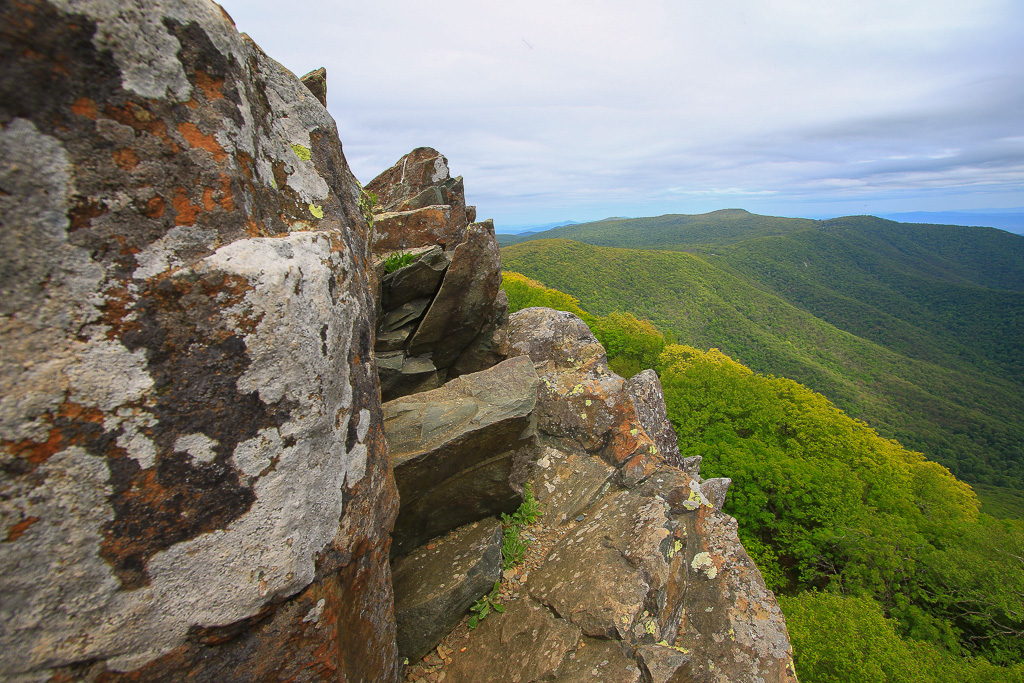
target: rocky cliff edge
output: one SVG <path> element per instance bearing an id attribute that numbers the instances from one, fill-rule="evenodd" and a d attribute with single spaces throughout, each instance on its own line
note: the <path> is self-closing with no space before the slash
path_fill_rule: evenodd
<path id="1" fill-rule="evenodd" d="M 362 190 L 348 169 L 334 123 L 325 108 L 326 74 L 314 71 L 301 81 L 237 32 L 222 8 L 205 0 L 112 3 L 99 0 L 28 0 L 0 4 L 0 519 L 0 679 L 15 681 L 238 681 L 293 680 L 392 681 L 421 674 L 449 680 L 795 681 L 783 616 L 737 539 L 735 521 L 720 512 L 729 480 L 702 480 L 698 460 L 680 461 L 653 372 L 625 380 L 609 372 L 603 350 L 579 319 L 543 308 L 507 314 L 492 223 L 477 221 L 444 157 L 428 147 L 415 150 Z M 515 512 L 529 487 L 542 504 L 543 518 L 523 532 L 534 540 L 523 564 L 502 573 L 500 515 Z M 464 611 L 485 592 L 504 606 L 468 634 Z M 400 251 L 419 258 L 394 270 L 386 260 Z"/>

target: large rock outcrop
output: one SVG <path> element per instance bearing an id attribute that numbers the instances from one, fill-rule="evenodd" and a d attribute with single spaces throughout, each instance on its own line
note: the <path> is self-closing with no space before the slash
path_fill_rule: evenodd
<path id="1" fill-rule="evenodd" d="M 484 621 L 464 650 L 442 647 L 450 680 L 795 681 L 784 620 L 721 507 L 730 481 L 699 477 L 699 458 L 679 460 L 656 377 L 646 372 L 628 381 L 609 372 L 603 349 L 580 319 L 544 308 L 508 315 L 493 227 L 466 205 L 462 178 L 450 178 L 446 159 L 429 148 L 416 149 L 362 190 L 349 170 L 325 102 L 326 74 L 314 71 L 301 81 L 238 33 L 220 6 L 206 0 L 26 0 L 0 4 L 0 507 L 0 681 L 396 680 L 400 672 L 395 610 L 397 602 L 406 654 L 423 653 L 497 574 L 500 514 L 516 509 L 528 483 L 546 508 L 528 564 L 505 573 L 506 611 Z M 419 259 L 388 273 L 387 256 L 409 251 Z M 389 563 L 393 557 L 400 580 L 395 601 Z M 381 203 L 375 216 L 364 212 L 371 192 Z"/>
<path id="2" fill-rule="evenodd" d="M 384 401 L 438 387 L 450 378 L 484 369 L 501 360 L 493 352 L 490 338 L 507 317 L 507 298 L 499 290 L 501 279 L 499 251 L 492 221 L 475 222 L 475 208 L 466 207 L 462 177 L 451 179 L 446 158 L 431 148 L 417 148 L 369 183 L 366 190 L 379 198 L 374 217 L 373 250 L 381 270 L 380 314 L 376 347 Z M 392 272 L 386 272 L 387 257 L 399 254 L 415 256 L 417 260 Z"/>
<path id="3" fill-rule="evenodd" d="M 592 679 L 651 682 L 708 681 L 796 683 L 792 654 L 781 611 L 739 541 L 734 520 L 720 512 L 729 481 L 724 479 L 703 480 L 695 470 L 667 464 L 663 451 L 678 462 L 678 453 L 667 440 L 664 402 L 656 376 L 646 372 L 628 381 L 608 371 L 604 350 L 581 320 L 570 314 L 536 307 L 515 313 L 497 336 L 496 347 L 510 356 L 528 355 L 541 380 L 536 409 L 538 450 L 528 479 L 544 506 L 545 524 L 534 533 L 537 547 L 525 570 L 511 573 L 515 588 L 506 595 L 505 612 L 485 620 L 446 667 L 446 680 L 457 683 L 482 680 L 525 682 L 538 680 L 571 681 Z"/>
<path id="4" fill-rule="evenodd" d="M 393 680 L 397 674 L 388 538 L 398 502 L 387 458 L 372 347 L 375 303 L 369 227 L 359 209 L 360 187 L 348 169 L 332 118 L 308 88 L 237 31 L 221 7 L 206 0 L 129 1 L 27 0 L 0 4 L 0 430 L 0 678 L 23 680 Z"/>

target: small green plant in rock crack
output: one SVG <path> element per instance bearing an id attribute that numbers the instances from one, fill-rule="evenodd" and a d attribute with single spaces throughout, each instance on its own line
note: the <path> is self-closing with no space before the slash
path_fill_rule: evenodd
<path id="1" fill-rule="evenodd" d="M 492 611 L 502 613 L 506 610 L 497 600 L 500 590 L 500 580 L 495 582 L 491 591 L 480 598 L 469 608 L 472 614 L 468 621 L 468 626 L 470 630 L 475 629 L 480 621 L 484 620 Z"/>
<path id="2" fill-rule="evenodd" d="M 385 260 L 385 273 L 391 273 L 409 264 L 418 258 L 419 255 L 406 252 L 399 252 L 387 256 Z"/>
<path id="3" fill-rule="evenodd" d="M 526 483 L 524 489 L 524 500 L 515 513 L 511 516 L 505 513 L 501 515 L 503 526 L 503 539 L 502 546 L 503 568 L 508 569 L 522 562 L 529 544 L 521 538 L 522 528 L 534 523 L 541 517 L 540 503 L 533 496 L 531 483 Z"/>
<path id="4" fill-rule="evenodd" d="M 376 194 L 370 191 L 365 190 L 361 190 L 358 202 L 358 207 L 372 232 L 374 225 L 374 221 L 373 210 L 378 202 L 378 198 Z"/>

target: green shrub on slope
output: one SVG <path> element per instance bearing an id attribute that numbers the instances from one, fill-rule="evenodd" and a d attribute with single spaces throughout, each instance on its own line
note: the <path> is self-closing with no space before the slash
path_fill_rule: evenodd
<path id="1" fill-rule="evenodd" d="M 684 456 L 702 454 L 704 476 L 728 476 L 734 480 L 725 509 L 740 520 L 740 537 L 771 548 L 779 562 L 762 566 L 768 576 L 784 571 L 787 593 L 824 589 L 845 594 L 873 596 L 892 617 L 903 634 L 942 645 L 952 652 L 980 653 L 998 665 L 1024 661 L 1024 525 L 1016 520 L 997 520 L 978 512 L 978 501 L 972 490 L 939 465 L 880 436 L 864 423 L 850 418 L 820 395 L 788 379 L 759 375 L 715 349 L 708 351 L 672 344 L 663 351 L 660 369 L 667 405 Z M 771 557 L 762 552 L 762 564 Z"/>
<path id="2" fill-rule="evenodd" d="M 798 596 L 780 598 L 794 650 L 797 673 L 803 683 L 1024 683 L 1024 664 L 1009 668 L 997 667 L 982 659 L 957 656 L 926 643 L 902 638 L 894 621 L 886 618 L 879 604 L 869 598 L 806 591 Z"/>
<path id="3" fill-rule="evenodd" d="M 532 306 L 540 306 L 573 313 L 583 319 L 606 350 L 610 369 L 620 375 L 627 378 L 645 369 L 654 367 L 666 343 L 665 335 L 647 321 L 636 318 L 633 314 L 614 311 L 606 316 L 594 316 L 581 309 L 576 299 L 557 290 L 544 287 L 541 283 L 514 272 L 504 272 L 502 286 L 508 296 L 510 313 Z"/>

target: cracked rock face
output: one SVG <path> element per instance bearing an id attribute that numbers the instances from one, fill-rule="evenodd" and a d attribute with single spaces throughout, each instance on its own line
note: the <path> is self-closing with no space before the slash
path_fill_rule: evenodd
<path id="1" fill-rule="evenodd" d="M 373 246 L 381 278 L 380 308 L 375 350 L 386 357 L 378 358 L 384 401 L 438 387 L 447 379 L 487 369 L 502 360 L 495 351 L 492 336 L 507 320 L 507 297 L 499 292 L 501 277 L 499 250 L 492 221 L 472 222 L 476 209 L 466 207 L 462 177 L 450 178 L 446 159 L 432 148 L 416 148 L 367 185 L 366 190 L 378 198 L 374 219 Z M 389 259 L 399 255 L 417 257 L 413 263 L 385 275 Z"/>
<path id="2" fill-rule="evenodd" d="M 484 679 L 498 661 L 517 663 L 501 671 L 500 681 L 587 680 L 796 683 L 783 614 L 738 540 L 735 520 L 721 513 L 729 479 L 702 480 L 693 461 L 684 470 L 666 463 L 660 448 L 672 454 L 663 398 L 656 377 L 640 376 L 628 382 L 608 371 L 604 351 L 584 324 L 574 315 L 535 307 L 514 313 L 497 346 L 507 354 L 527 354 L 541 379 L 537 405 L 539 451 L 529 479 L 544 507 L 542 555 L 531 563 L 517 598 L 506 603 L 506 613 L 492 616 L 473 633 L 468 649 L 453 660 L 448 679 L 457 682 Z M 600 643 L 602 658 L 595 664 L 596 643 Z"/>
<path id="3" fill-rule="evenodd" d="M 501 574 L 502 526 L 496 518 L 489 518 L 457 529 L 444 537 L 424 546 L 395 563 L 393 571 L 399 654 L 413 662 L 426 654 L 459 622 L 473 603 L 482 595 L 489 593 Z"/>
<path id="4" fill-rule="evenodd" d="M 388 679 L 396 675 L 387 532 L 397 511 L 397 494 L 387 468 L 372 348 L 375 301 L 369 229 L 358 208 L 359 188 L 344 159 L 334 122 L 306 86 L 239 33 L 219 5 L 203 0 L 145 2 L 30 0 L 0 6 L 0 298 L 0 538 L 0 672 L 5 676 L 130 677 L 134 680 L 241 678 Z"/>
<path id="5" fill-rule="evenodd" d="M 403 555 L 435 536 L 488 516 L 514 512 L 522 499 L 522 481 L 514 482 L 521 461 L 532 456 L 535 430 L 532 416 L 537 396 L 538 378 L 528 357 L 520 357 L 507 360 L 487 370 L 459 377 L 440 388 L 393 400 L 384 405 L 385 429 L 402 506 L 394 531 L 394 554 Z"/>

